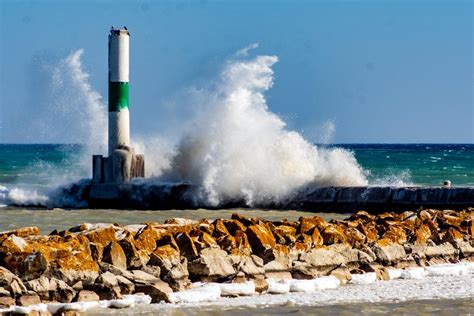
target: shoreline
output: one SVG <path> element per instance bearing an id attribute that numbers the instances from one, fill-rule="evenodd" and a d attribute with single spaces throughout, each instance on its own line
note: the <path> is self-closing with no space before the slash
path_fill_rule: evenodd
<path id="1" fill-rule="evenodd" d="M 248 217 L 235 213 L 230 219 L 198 220 L 171 218 L 162 223 L 150 222 L 139 225 L 99 224 L 84 224 L 62 231 L 54 231 L 48 235 L 41 235 L 38 227 L 28 227 L 0 233 L 0 304 L 7 308 L 12 305 L 23 306 L 54 302 L 62 303 L 61 309 L 78 308 L 76 303 L 106 301 L 124 307 L 133 305 L 137 298 L 142 301 L 148 296 L 151 303 L 165 302 L 174 304 L 211 302 L 223 296 L 240 297 L 264 297 L 298 292 L 308 295 L 321 291 L 345 291 L 354 285 L 382 284 L 378 281 L 418 279 L 447 275 L 473 277 L 474 265 L 474 209 L 470 208 L 459 212 L 448 210 L 421 210 L 416 212 L 386 213 L 375 215 L 360 211 L 345 219 L 326 220 L 319 216 L 301 217 L 297 220 L 270 220 Z M 474 295 L 468 288 L 467 296 Z"/>

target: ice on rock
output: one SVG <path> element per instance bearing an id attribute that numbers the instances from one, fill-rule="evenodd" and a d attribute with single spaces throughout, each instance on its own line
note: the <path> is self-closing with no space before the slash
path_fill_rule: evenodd
<path id="1" fill-rule="evenodd" d="M 351 274 L 352 278 L 349 282 L 349 283 L 354 284 L 366 284 L 364 285 L 375 283 L 377 279 L 376 274 L 375 272 L 366 272 L 368 273 L 360 274 Z"/>
<path id="2" fill-rule="evenodd" d="M 224 296 L 248 296 L 256 294 L 255 289 L 255 283 L 252 281 L 247 281 L 243 283 L 223 283 L 219 284 L 221 291 L 221 295 Z"/>
<path id="3" fill-rule="evenodd" d="M 403 276 L 402 275 L 403 270 L 401 269 L 387 269 L 389 277 L 390 280 L 399 279 Z"/>
<path id="4" fill-rule="evenodd" d="M 316 289 L 322 290 L 327 289 L 335 289 L 339 287 L 340 285 L 340 281 L 335 276 L 329 275 L 331 276 L 325 276 L 314 279 L 313 281 L 315 285 Z"/>
<path id="5" fill-rule="evenodd" d="M 281 280 L 277 281 L 273 279 L 267 279 L 268 284 L 268 288 L 267 292 L 271 294 L 286 294 L 290 292 L 290 284 L 291 283 L 286 280 Z"/>
<path id="6" fill-rule="evenodd" d="M 290 285 L 290 292 L 315 292 L 316 288 L 314 280 L 291 280 Z"/>
<path id="7" fill-rule="evenodd" d="M 404 279 L 421 279 L 425 277 L 427 273 L 426 272 L 424 268 L 420 267 L 415 267 L 417 268 L 411 268 L 404 270 L 402 270 L 401 278 Z"/>
<path id="8" fill-rule="evenodd" d="M 457 265 L 450 264 L 446 264 L 444 265 L 440 265 L 430 266 L 426 267 L 427 274 L 430 275 L 465 275 L 469 273 L 469 269 L 467 265 L 461 264 L 455 264 Z"/>
<path id="9" fill-rule="evenodd" d="M 221 297 L 221 288 L 219 284 L 207 284 L 201 285 L 199 284 L 195 287 L 191 289 L 179 292 L 170 293 L 169 298 L 170 302 L 175 303 L 191 303 L 208 302 L 216 300 Z"/>

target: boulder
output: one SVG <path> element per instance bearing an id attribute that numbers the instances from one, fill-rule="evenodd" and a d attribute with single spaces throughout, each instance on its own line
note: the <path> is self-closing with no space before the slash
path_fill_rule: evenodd
<path id="1" fill-rule="evenodd" d="M 120 293 L 126 295 L 133 294 L 135 291 L 135 284 L 125 277 L 120 275 L 117 275 L 116 278 L 120 289 Z"/>
<path id="2" fill-rule="evenodd" d="M 25 282 L 25 285 L 27 289 L 34 292 L 38 294 L 42 300 L 49 300 L 49 291 L 52 291 L 57 289 L 52 289 L 50 285 L 50 281 L 47 277 L 43 276 L 40 277 L 40 278 L 32 280 Z"/>
<path id="3" fill-rule="evenodd" d="M 262 259 L 254 255 L 249 256 L 243 255 L 230 255 L 229 258 L 234 268 L 237 272 L 241 272 L 247 277 L 255 277 L 258 275 L 265 275 L 264 263 Z"/>
<path id="4" fill-rule="evenodd" d="M 22 237 L 23 238 L 31 236 L 36 236 L 40 235 L 40 230 L 38 227 L 32 226 L 30 227 L 25 227 L 14 230 L 0 232 L 0 242 L 5 238 L 9 236 L 14 235 L 18 237 Z"/>
<path id="5" fill-rule="evenodd" d="M 50 281 L 50 298 L 51 300 L 56 301 L 63 303 L 68 303 L 72 302 L 72 301 L 76 295 L 76 291 L 65 282 L 61 280 L 52 278 Z"/>
<path id="6" fill-rule="evenodd" d="M 377 261 L 382 263 L 387 264 L 393 263 L 404 258 L 405 258 L 406 254 L 403 246 L 395 243 L 391 244 L 383 244 L 381 245 L 377 243 L 372 248 L 373 251 L 377 258 Z"/>
<path id="7" fill-rule="evenodd" d="M 9 296 L 0 296 L 0 308 L 7 308 L 11 306 L 16 304 L 15 299 Z"/>
<path id="8" fill-rule="evenodd" d="M 427 246 L 424 250 L 425 255 L 427 258 L 440 257 L 452 257 L 456 254 L 456 250 L 451 243 L 446 242 L 444 243 L 439 245 L 433 246 Z"/>
<path id="9" fill-rule="evenodd" d="M 82 290 L 80 291 L 79 291 L 74 300 L 76 302 L 90 302 L 99 301 L 100 299 L 99 294 L 98 296 L 95 292 L 87 290 Z"/>
<path id="10" fill-rule="evenodd" d="M 116 231 L 113 225 L 106 225 L 104 226 L 100 225 L 96 226 L 92 225 L 92 228 L 81 231 L 79 234 L 87 238 L 90 242 L 102 245 L 103 247 L 107 246 L 111 242 L 116 242 L 117 240 L 116 235 Z M 83 224 L 85 229 L 87 224 Z"/>
<path id="11" fill-rule="evenodd" d="M 0 287 L 2 287 L 9 291 L 10 293 L 13 297 L 17 297 L 27 293 L 27 289 L 21 280 L 14 274 L 7 269 L 3 267 L 0 266 Z"/>
<path id="12" fill-rule="evenodd" d="M 442 240 L 442 242 L 451 242 L 455 243 L 457 241 L 462 241 L 463 239 L 463 235 L 458 229 L 451 227 L 444 233 Z"/>
<path id="13" fill-rule="evenodd" d="M 246 234 L 253 253 L 258 255 L 262 253 L 268 249 L 274 249 L 276 246 L 276 241 L 271 231 L 262 223 L 257 224 L 249 226 L 246 231 Z"/>
<path id="14" fill-rule="evenodd" d="M 119 243 L 115 242 L 111 242 L 104 248 L 103 252 L 103 256 L 102 261 L 113 265 L 119 268 L 123 269 L 127 269 L 127 259 L 125 253 Z"/>
<path id="15" fill-rule="evenodd" d="M 138 284 L 150 284 L 155 283 L 160 281 L 160 279 L 153 275 L 147 273 L 141 270 L 132 270 L 131 273 L 133 274 L 133 278 L 131 280 L 133 283 Z"/>
<path id="16" fill-rule="evenodd" d="M 223 221 L 224 224 L 228 231 L 231 235 L 235 236 L 236 232 L 239 231 L 245 232 L 246 228 L 246 227 L 243 223 L 236 219 L 230 219 L 232 220 L 227 220 Z"/>
<path id="17" fill-rule="evenodd" d="M 87 289 L 91 290 L 99 296 L 101 300 L 105 300 L 118 299 L 122 297 L 118 281 L 116 276 L 110 272 L 106 272 L 101 274 L 94 285 L 88 285 Z"/>
<path id="18" fill-rule="evenodd" d="M 455 247 L 453 248 L 457 249 L 460 253 L 460 257 L 463 258 L 468 258 L 474 255 L 474 249 L 469 242 L 461 240 L 456 240 L 453 242 L 450 243 Z"/>
<path id="19" fill-rule="evenodd" d="M 189 260 L 193 260 L 195 258 L 199 255 L 193 240 L 192 239 L 187 232 L 183 232 L 185 233 L 181 233 L 176 236 L 176 241 L 180 250 L 180 253 Z"/>
<path id="20" fill-rule="evenodd" d="M 230 276 L 236 273 L 228 256 L 226 252 L 220 249 L 214 248 L 205 248 L 201 253 L 198 258 L 188 263 L 188 269 L 191 276 L 195 278 L 206 277 L 212 279 L 217 279 Z"/>
<path id="21" fill-rule="evenodd" d="M 123 250 L 127 259 L 127 265 L 129 268 L 140 269 L 143 265 L 144 267 L 150 258 L 148 252 L 147 247 L 142 245 L 143 249 L 140 249 L 131 233 L 127 233 L 119 242 L 119 243 Z M 145 240 L 150 240 L 145 237 L 148 233 L 144 233 L 142 236 L 142 242 Z M 149 233 L 149 230 L 145 231 Z"/>
<path id="22" fill-rule="evenodd" d="M 426 244 L 429 239 L 431 236 L 431 231 L 430 227 L 426 224 L 423 224 L 415 228 L 414 233 L 411 239 L 411 241 L 415 243 L 416 244 L 421 245 Z"/>
<path id="23" fill-rule="evenodd" d="M 322 235 L 324 245 L 328 245 L 335 244 L 344 243 L 348 240 L 347 239 L 345 235 L 344 230 L 341 226 L 339 226 L 332 224 L 327 224 L 325 228 L 321 231 L 321 237 Z"/>
<path id="24" fill-rule="evenodd" d="M 348 283 L 352 278 L 351 274 L 348 268 L 346 267 L 338 267 L 330 272 L 329 275 L 331 275 L 335 277 L 339 280 L 341 285 L 344 285 Z"/>
<path id="25" fill-rule="evenodd" d="M 179 251 L 170 245 L 166 245 L 156 248 L 155 250 L 150 256 L 150 260 L 148 261 L 148 265 L 154 265 L 159 267 L 161 271 L 160 275 L 162 279 L 171 282 L 171 280 L 178 280 L 186 278 L 189 276 L 187 265 L 188 260 L 184 257 L 180 257 Z"/>
<path id="26" fill-rule="evenodd" d="M 267 291 L 269 286 L 267 281 L 266 281 L 264 276 L 256 276 L 253 280 L 253 281 L 255 285 L 255 291 L 260 294 L 265 292 Z"/>
<path id="27" fill-rule="evenodd" d="M 137 293 L 145 293 L 148 295 L 152 298 L 152 303 L 157 303 L 162 302 L 160 301 L 170 302 L 169 295 L 169 294 L 173 293 L 172 289 L 170 288 L 168 284 L 162 281 L 159 281 L 152 284 L 140 284 L 136 286 L 135 291 Z"/>
<path id="28" fill-rule="evenodd" d="M 49 267 L 47 260 L 43 254 L 39 252 L 33 252 L 24 259 L 21 264 L 19 268 L 19 272 L 24 280 L 32 280 L 38 278 L 46 272 Z"/>
<path id="29" fill-rule="evenodd" d="M 328 223 L 322 218 L 318 216 L 313 216 L 315 217 L 301 217 L 299 218 L 299 222 L 298 233 L 307 233 L 316 227 L 319 231 L 320 231 L 324 230 Z"/>
<path id="30" fill-rule="evenodd" d="M 390 277 L 389 272 L 387 268 L 379 264 L 364 264 L 359 266 L 359 269 L 365 272 L 375 272 L 377 279 L 378 280 L 382 280 L 386 281 L 390 280 Z"/>
<path id="31" fill-rule="evenodd" d="M 41 303 L 41 301 L 40 297 L 36 294 L 27 294 L 23 295 L 20 295 L 22 296 L 16 298 L 16 304 L 20 306 L 27 306 L 39 304 Z"/>

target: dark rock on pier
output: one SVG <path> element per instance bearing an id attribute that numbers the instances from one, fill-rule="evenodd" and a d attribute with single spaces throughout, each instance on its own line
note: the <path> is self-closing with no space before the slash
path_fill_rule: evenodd
<path id="1" fill-rule="evenodd" d="M 474 187 L 370 187 L 340 187 L 306 188 L 285 201 L 276 203 L 272 202 L 251 206 L 262 208 L 311 210 L 326 211 L 354 211 L 362 208 L 375 211 L 415 209 L 420 207 L 429 208 L 429 207 L 459 209 L 474 206 Z M 81 197 L 88 202 L 89 207 L 104 208 L 146 209 L 179 209 L 203 207 L 210 208 L 215 208 L 195 198 L 199 195 L 197 187 L 187 184 L 170 184 L 152 185 L 141 182 L 117 185 L 107 184 L 91 184 L 87 189 L 79 190 L 86 193 Z M 242 200 L 235 200 L 219 206 L 219 208 L 234 207 L 244 207 L 249 206 Z"/>

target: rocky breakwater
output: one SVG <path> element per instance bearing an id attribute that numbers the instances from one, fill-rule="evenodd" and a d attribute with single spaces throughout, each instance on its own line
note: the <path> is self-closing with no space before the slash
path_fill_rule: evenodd
<path id="1" fill-rule="evenodd" d="M 373 215 L 361 210 L 346 219 L 326 221 L 320 217 L 302 217 L 297 221 L 272 221 L 235 214 L 229 219 L 192 221 L 185 219 L 170 219 L 163 223 L 152 222 L 140 225 L 96 224 L 85 224 L 63 231 L 54 231 L 48 235 L 41 235 L 37 227 L 28 227 L 0 233 L 0 311 L 12 311 L 14 306 L 55 306 L 43 308 L 40 314 L 57 313 L 67 314 L 78 308 L 71 302 L 90 302 L 117 300 L 141 293 L 151 298 L 151 302 L 184 302 L 199 298 L 199 285 L 213 283 L 216 296 L 257 295 L 261 293 L 281 293 L 304 290 L 309 287 L 327 288 L 342 285 L 369 274 L 380 280 L 389 280 L 396 270 L 474 260 L 474 208 L 461 211 L 441 210 L 425 210 Z M 309 283 L 303 280 L 321 281 Z"/>

